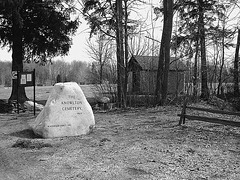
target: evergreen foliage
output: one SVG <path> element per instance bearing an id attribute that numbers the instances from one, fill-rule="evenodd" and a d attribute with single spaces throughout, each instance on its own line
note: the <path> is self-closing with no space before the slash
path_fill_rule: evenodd
<path id="1" fill-rule="evenodd" d="M 41 61 L 45 62 L 55 56 L 67 54 L 71 46 L 71 37 L 76 31 L 80 21 L 76 18 L 74 19 L 70 16 L 75 13 L 74 7 L 71 5 L 71 0 L 57 0 L 53 1 L 35 0 L 22 0 L 22 7 L 19 7 L 20 22 L 22 29 L 24 56 L 26 61 L 31 61 L 33 60 L 37 62 Z M 13 33 L 12 29 L 13 25 L 12 16 L 12 9 L 15 4 L 10 1 L 9 4 L 0 4 L 0 19 L 1 23 L 0 30 L 0 42 L 3 47 L 8 46 L 11 50 L 14 39 L 13 38 Z"/>

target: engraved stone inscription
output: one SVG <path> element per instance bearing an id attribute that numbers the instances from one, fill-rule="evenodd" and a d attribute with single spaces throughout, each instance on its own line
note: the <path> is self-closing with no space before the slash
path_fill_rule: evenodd
<path id="1" fill-rule="evenodd" d="M 82 107 L 79 107 L 82 105 L 82 101 L 78 100 L 76 100 L 76 97 L 71 95 L 70 95 L 67 97 L 71 100 L 62 101 L 61 104 L 63 105 L 62 110 L 65 111 L 81 111 L 82 109 Z"/>
<path id="2" fill-rule="evenodd" d="M 58 125 L 49 125 L 46 127 L 59 127 L 72 126 L 69 124 L 64 124 L 60 125 L 56 124 Z"/>

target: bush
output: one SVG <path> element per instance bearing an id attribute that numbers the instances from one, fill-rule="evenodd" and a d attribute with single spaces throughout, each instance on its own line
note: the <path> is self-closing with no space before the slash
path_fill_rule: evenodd
<path id="1" fill-rule="evenodd" d="M 236 111 L 240 111 L 240 97 L 233 97 L 235 98 L 231 98 L 230 101 L 232 103 L 233 107 Z"/>
<path id="2" fill-rule="evenodd" d="M 234 96 L 234 95 L 233 91 L 228 91 L 228 93 L 227 93 L 223 95 L 223 94 L 219 96 L 218 97 L 232 104 L 232 106 L 236 111 L 240 111 L 240 97 L 238 96 Z"/>

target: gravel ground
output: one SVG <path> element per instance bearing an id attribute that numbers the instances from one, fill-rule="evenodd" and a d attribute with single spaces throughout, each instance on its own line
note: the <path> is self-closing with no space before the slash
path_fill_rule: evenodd
<path id="1" fill-rule="evenodd" d="M 181 112 L 181 108 L 174 106 L 145 109 L 130 109 L 127 111 L 95 112 L 96 127 L 91 134 L 77 137 L 66 137 L 50 139 L 42 139 L 35 136 L 29 128 L 29 124 L 35 119 L 31 112 L 27 112 L 18 114 L 0 114 L 0 180 L 76 180 L 80 179 L 87 180 L 124 180 L 131 179 L 144 180 L 149 179 L 164 180 L 191 179 L 195 180 L 202 179 L 208 179 L 217 180 L 221 179 L 240 180 L 240 145 L 240 133 L 239 128 L 195 121 L 191 122 L 188 120 L 184 126 L 178 126 L 179 117 L 176 115 Z"/>

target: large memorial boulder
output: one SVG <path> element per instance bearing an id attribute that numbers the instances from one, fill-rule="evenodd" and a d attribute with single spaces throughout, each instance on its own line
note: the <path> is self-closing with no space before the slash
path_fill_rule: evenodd
<path id="1" fill-rule="evenodd" d="M 36 134 L 41 136 L 45 138 L 61 137 L 68 136 L 76 136 L 86 134 L 91 131 L 95 124 L 94 116 L 92 109 L 83 93 L 83 92 L 78 84 L 74 82 L 68 82 L 66 83 L 56 83 L 53 88 L 44 108 L 40 113 L 35 120 L 32 125 L 33 130 Z"/>

